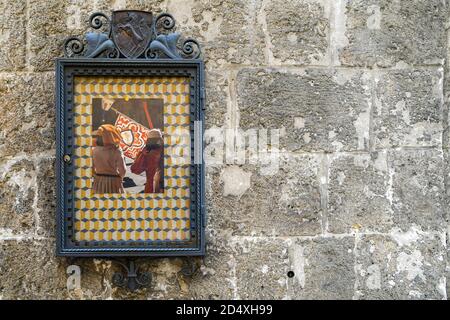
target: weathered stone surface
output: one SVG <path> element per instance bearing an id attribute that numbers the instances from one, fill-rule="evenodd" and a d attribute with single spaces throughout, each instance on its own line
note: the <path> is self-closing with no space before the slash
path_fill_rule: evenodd
<path id="1" fill-rule="evenodd" d="M 449 297 L 450 291 L 450 264 L 447 262 L 450 261 L 450 239 L 450 226 L 447 226 L 447 246 L 446 257 L 447 261 L 446 266 L 446 287 L 447 299 L 450 299 Z"/>
<path id="2" fill-rule="evenodd" d="M 294 277 L 288 278 L 289 296 L 293 299 L 352 299 L 354 288 L 355 279 L 354 266 L 354 237 L 344 237 L 342 238 L 320 238 L 309 240 L 302 240 L 298 239 L 290 243 L 288 252 L 290 265 L 290 271 L 294 272 Z"/>
<path id="3" fill-rule="evenodd" d="M 287 246 L 284 241 L 268 239 L 243 239 L 237 238 L 235 241 L 236 280 L 238 299 L 282 299 L 287 297 L 287 275 L 289 264 Z"/>
<path id="4" fill-rule="evenodd" d="M 24 157 L 23 159 L 11 160 L 4 160 L 0 162 L 0 229 L 3 228 L 7 230 L 9 234 L 24 233 L 32 233 L 35 225 L 34 210 L 35 210 L 36 182 L 36 168 L 33 161 Z"/>
<path id="5" fill-rule="evenodd" d="M 206 87 L 205 88 L 207 94 L 205 102 L 206 109 L 205 114 L 205 128 L 220 127 L 226 123 L 230 123 L 230 115 L 228 112 L 229 104 L 229 80 L 227 71 L 213 69 L 207 71 Z"/>
<path id="6" fill-rule="evenodd" d="M 124 4 L 111 3 L 107 0 L 90 1 L 76 0 L 68 2 L 66 1 L 50 0 L 44 2 L 35 0 L 31 0 L 28 7 L 29 15 L 28 26 L 30 55 L 29 60 L 32 70 L 37 71 L 41 71 L 54 70 L 54 62 L 55 58 L 64 56 L 63 44 L 66 38 L 70 36 L 76 36 L 82 38 L 86 32 L 96 31 L 89 26 L 89 17 L 92 13 L 100 11 L 108 14 L 112 8 L 120 8 L 124 9 Z M 107 31 L 106 24 L 100 31 Z"/>
<path id="7" fill-rule="evenodd" d="M 170 12 L 175 18 L 177 22 L 177 30 L 182 31 L 184 36 L 196 38 L 201 43 L 204 53 L 205 61 L 215 66 L 226 63 L 253 63 L 264 59 L 263 49 L 264 41 L 261 28 L 256 26 L 256 10 L 255 5 L 246 1 L 236 0 L 204 2 L 194 1 L 172 2 L 161 1 L 151 2 L 139 0 L 121 1 L 110 2 L 105 0 L 98 1 L 94 3 L 76 0 L 73 4 L 53 0 L 43 3 L 32 1 L 30 7 L 31 53 L 32 51 L 31 63 L 35 71 L 53 69 L 53 59 L 63 55 L 62 46 L 65 38 L 70 34 L 66 31 L 70 28 L 71 34 L 81 36 L 90 29 L 87 22 L 90 14 L 96 11 L 102 11 L 107 13 L 112 9 L 116 10 L 123 9 L 147 10 L 155 13 Z"/>
<path id="8" fill-rule="evenodd" d="M 38 235 L 44 236 L 56 237 L 56 189 L 55 166 L 55 159 L 53 155 L 48 155 L 37 160 L 37 172 L 36 176 L 37 190 L 37 211 L 38 213 L 37 230 Z"/>
<path id="9" fill-rule="evenodd" d="M 140 0 L 117 0 L 115 1 L 104 1 L 107 8 L 107 10 L 127 10 L 125 9 L 132 10 L 141 10 L 153 12 L 155 16 L 156 15 L 162 12 L 166 12 L 167 5 L 166 5 L 168 1 L 164 0 L 156 0 L 152 1 Z"/>
<path id="10" fill-rule="evenodd" d="M 292 0 L 288 1 L 278 0 L 273 1 L 262 1 L 263 3 L 258 20 L 267 31 L 267 48 L 268 62 L 276 64 L 282 63 L 299 64 L 329 64 L 329 51 L 328 49 L 330 2 L 321 0 L 305 1 Z"/>
<path id="11" fill-rule="evenodd" d="M 331 161 L 328 191 L 328 222 L 330 232 L 345 233 L 355 229 L 363 231 L 389 232 L 392 227 L 397 226 L 408 229 L 411 225 L 417 225 L 427 230 L 441 230 L 445 218 L 444 203 L 444 182 L 442 153 L 434 150 L 407 150 L 401 151 L 377 152 L 369 154 L 353 155 L 341 155 L 333 157 Z"/>
<path id="12" fill-rule="evenodd" d="M 223 0 L 201 1 L 190 0 L 186 1 L 172 1 L 168 2 L 167 10 L 177 19 L 177 30 L 181 31 L 185 36 L 193 37 L 199 41 L 202 47 L 203 55 L 208 68 L 221 66 L 228 64 L 256 64 L 264 62 L 264 36 L 262 33 L 262 29 L 257 23 L 257 12 L 260 8 L 260 4 L 254 2 L 241 0 Z"/>
<path id="13" fill-rule="evenodd" d="M 208 227 L 206 234 L 206 255 L 200 261 L 199 268 L 192 277 L 186 277 L 186 280 L 189 285 L 189 291 L 192 299 L 233 299 L 237 297 L 237 282 L 235 278 L 236 262 L 232 245 L 224 232 L 217 231 L 213 231 Z"/>
<path id="14" fill-rule="evenodd" d="M 8 74 L 0 75 L 0 104 L 2 108 L 0 115 L 0 154 L 5 157 L 15 155 L 22 152 L 29 154 L 37 153 L 54 148 L 55 140 L 54 130 L 55 126 L 54 83 L 54 77 L 53 73 L 32 73 L 30 74 Z"/>
<path id="15" fill-rule="evenodd" d="M 0 11 L 2 14 L 0 17 L 0 71 L 5 71 L 18 70 L 24 68 L 26 64 L 26 0 L 18 0 L 16 1 L 2 1 L 0 4 Z"/>
<path id="16" fill-rule="evenodd" d="M 377 73 L 375 77 L 376 87 L 376 96 L 373 115 L 373 122 L 374 148 L 405 147 L 440 146 L 442 142 L 442 116 L 443 112 L 442 69 L 404 69 Z"/>
<path id="17" fill-rule="evenodd" d="M 285 136 L 280 137 L 281 146 L 291 150 L 314 151 L 335 151 L 366 150 L 369 141 L 370 89 L 371 81 L 367 74 L 359 71 L 322 69 L 307 69 L 299 73 L 294 73 L 265 69 L 244 69 L 238 73 L 237 82 L 237 90 L 240 115 L 240 127 L 245 128 L 285 128 Z"/>
<path id="18" fill-rule="evenodd" d="M 70 259 L 58 258 L 59 268 L 61 277 L 64 281 L 65 294 L 67 294 L 67 298 L 75 300 L 83 299 L 87 300 L 110 299 L 115 288 L 112 287 L 111 279 L 108 272 L 112 269 L 112 264 L 110 260 L 88 259 Z M 79 279 L 79 287 L 77 287 L 71 277 L 75 276 L 71 268 L 75 267 L 78 267 L 80 272 Z M 75 285 L 75 287 L 69 287 L 69 285 Z"/>
<path id="19" fill-rule="evenodd" d="M 54 242 L 48 241 L 29 240 L 25 241 L 15 241 L 11 240 L 3 241 L 0 240 L 0 297 L 4 299 L 61 299 L 67 297 L 65 271 L 60 260 L 54 257 Z"/>
<path id="20" fill-rule="evenodd" d="M 450 286 L 448 219 L 449 213 L 448 106 L 443 107 L 443 95 L 448 88 L 441 66 L 446 58 L 449 4 L 445 1 L 329 0 L 215 0 L 207 1 L 129 0 L 67 1 L 5 0 L 0 5 L 0 267 L 0 299 L 231 299 L 235 298 L 302 299 L 443 299 Z M 200 42 L 206 62 L 206 128 L 281 129 L 281 159 L 270 166 L 264 162 L 242 164 L 233 162 L 207 168 L 207 252 L 205 258 L 189 258 L 196 270 L 190 277 L 182 274 L 188 260 L 184 258 L 140 259 L 141 268 L 154 274 L 151 288 L 131 292 L 113 286 L 111 279 L 121 266 L 107 259 L 64 259 L 55 257 L 54 90 L 54 58 L 63 55 L 62 44 L 67 36 L 93 31 L 88 24 L 89 15 L 97 10 L 109 14 L 111 9 L 137 9 L 172 13 L 177 22 L 177 31 Z M 79 266 L 81 270 L 80 288 L 68 289 L 68 266 Z"/>
<path id="21" fill-rule="evenodd" d="M 414 65 L 442 63 L 445 56 L 446 39 L 447 35 L 444 27 L 448 14 L 448 4 L 439 0 L 421 1 L 422 0 L 404 1 L 376 0 L 366 0 L 348 1 L 344 0 L 336 3 L 342 6 L 346 16 L 339 16 L 345 23 L 341 31 L 345 36 L 340 40 L 338 53 L 341 64 L 352 66 L 372 66 L 376 65 L 382 67 L 392 66 L 401 61 Z"/>
<path id="22" fill-rule="evenodd" d="M 363 154 L 349 155 L 341 154 L 331 157 L 329 173 L 328 194 L 328 219 L 329 231 L 333 233 L 347 233 L 353 230 L 385 232 L 390 230 L 393 224 L 393 212 L 389 200 L 390 181 L 387 157 L 387 152 L 377 152 L 369 154 Z"/>
<path id="23" fill-rule="evenodd" d="M 429 230 L 436 230 L 441 231 L 445 226 L 444 195 L 444 184 L 443 159 L 442 152 L 437 150 L 405 150 L 402 152 L 391 151 L 388 156 L 389 160 L 389 165 L 392 171 L 392 205 L 394 212 L 394 221 L 397 226 L 409 228 L 409 226 L 414 224 L 421 227 L 424 231 Z"/>
<path id="24" fill-rule="evenodd" d="M 271 175 L 265 175 L 250 165 L 245 165 L 241 167 L 231 166 L 220 169 L 210 170 L 208 176 L 210 187 L 208 206 L 208 221 L 214 229 L 228 229 L 235 235 L 276 235 L 280 236 L 313 235 L 321 232 L 321 223 L 322 215 L 320 185 L 318 174 L 320 159 L 310 155 L 301 156 L 281 157 L 279 171 Z M 246 187 L 240 189 L 239 184 Z"/>
<path id="25" fill-rule="evenodd" d="M 419 228 L 412 228 L 405 232 L 398 229 L 393 231 L 391 236 L 373 235 L 362 236 L 357 242 L 356 263 L 357 280 L 355 297 L 361 299 L 442 299 L 446 297 L 445 278 L 445 251 L 443 238 L 437 235 L 423 233 Z"/>
<path id="26" fill-rule="evenodd" d="M 54 70 L 54 58 L 63 56 L 63 42 L 68 35 L 66 23 L 67 18 L 65 14 L 67 6 L 66 3 L 56 0 L 47 1 L 45 2 L 31 0 L 28 8 L 30 18 L 29 22 L 30 32 L 29 47 L 32 55 L 29 61 L 34 71 Z"/>

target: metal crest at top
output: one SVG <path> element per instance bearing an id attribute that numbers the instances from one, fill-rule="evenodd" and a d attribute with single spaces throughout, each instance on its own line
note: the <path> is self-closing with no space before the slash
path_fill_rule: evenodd
<path id="1" fill-rule="evenodd" d="M 112 12 L 111 19 L 103 13 L 95 13 L 90 16 L 89 21 L 91 27 L 97 30 L 102 30 L 105 32 L 88 32 L 83 40 L 77 37 L 69 37 L 64 44 L 65 57 L 82 58 L 155 59 L 196 59 L 200 57 L 201 52 L 200 47 L 197 41 L 191 38 L 187 38 L 180 40 L 181 36 L 179 32 L 171 32 L 175 26 L 175 20 L 172 15 L 165 13 L 160 14 L 156 17 L 150 12 L 134 10 L 121 10 Z"/>
<path id="2" fill-rule="evenodd" d="M 111 29 L 113 41 L 120 52 L 127 58 L 136 58 L 143 54 L 150 42 L 152 37 L 152 12 L 133 11 L 129 11 L 116 11 L 112 12 L 112 29 Z"/>

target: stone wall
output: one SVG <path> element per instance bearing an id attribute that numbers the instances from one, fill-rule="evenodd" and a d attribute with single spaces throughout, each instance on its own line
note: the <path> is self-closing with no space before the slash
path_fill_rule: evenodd
<path id="1" fill-rule="evenodd" d="M 446 0 L 147 0 L 45 0 L 2 0 L 0 7 L 0 298 L 79 299 L 256 298 L 297 299 L 446 299 L 449 290 L 447 185 L 448 181 L 448 95 L 450 84 L 447 80 L 449 4 Z M 279 129 L 280 169 L 270 174 L 264 173 L 259 163 L 209 165 L 207 172 L 207 256 L 203 259 L 152 259 L 143 264 L 154 276 L 152 288 L 132 293 L 112 287 L 111 277 L 117 266 L 107 260 L 64 259 L 55 257 L 55 175 L 54 58 L 62 55 L 62 42 L 67 35 L 82 35 L 87 29 L 87 19 L 91 12 L 126 8 L 172 13 L 177 20 L 178 30 L 199 40 L 203 44 L 207 80 L 207 129 Z M 66 286 L 68 265 L 81 266 L 81 287 L 70 291 Z M 180 271 L 188 261 L 198 266 L 193 276 L 185 276 Z"/>

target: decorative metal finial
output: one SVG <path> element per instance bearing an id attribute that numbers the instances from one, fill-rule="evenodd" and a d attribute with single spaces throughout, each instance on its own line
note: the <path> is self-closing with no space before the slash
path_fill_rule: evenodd
<path id="1" fill-rule="evenodd" d="M 104 58 L 152 59 L 196 59 L 200 57 L 201 52 L 199 43 L 196 40 L 189 38 L 179 44 L 180 33 L 176 32 L 167 32 L 175 28 L 175 20 L 172 15 L 165 13 L 160 14 L 155 18 L 151 12 L 140 11 L 136 10 L 121 10 L 112 12 L 111 20 L 106 14 L 100 12 L 92 14 L 89 19 L 89 23 L 92 28 L 98 30 L 107 25 L 107 32 L 90 32 L 86 34 L 84 41 L 76 37 L 69 37 L 64 44 L 65 57 Z"/>

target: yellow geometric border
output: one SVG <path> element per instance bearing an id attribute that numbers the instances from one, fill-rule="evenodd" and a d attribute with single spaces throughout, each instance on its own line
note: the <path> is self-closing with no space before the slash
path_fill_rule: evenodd
<path id="1" fill-rule="evenodd" d="M 180 165 L 168 156 L 168 150 L 179 148 L 190 151 L 189 145 L 184 148 L 179 139 L 171 138 L 171 134 L 179 130 L 189 130 L 189 78 L 183 77 L 118 77 L 78 76 L 74 78 L 75 87 L 74 122 L 74 161 L 75 171 L 74 184 L 75 188 L 74 237 L 76 241 L 140 241 L 173 240 L 185 241 L 190 239 L 190 172 L 188 164 Z M 116 98 L 164 99 L 164 194 L 92 194 L 92 180 L 92 98 Z"/>

